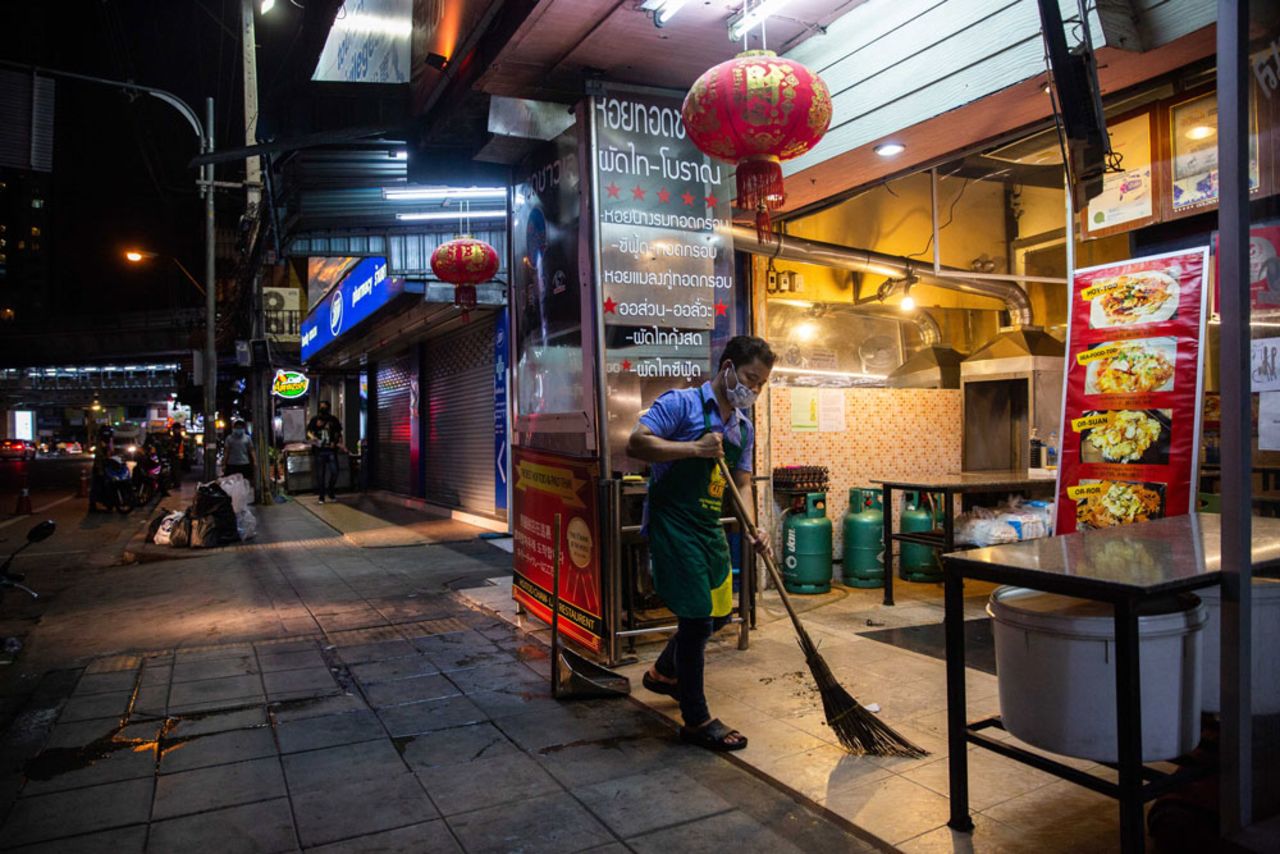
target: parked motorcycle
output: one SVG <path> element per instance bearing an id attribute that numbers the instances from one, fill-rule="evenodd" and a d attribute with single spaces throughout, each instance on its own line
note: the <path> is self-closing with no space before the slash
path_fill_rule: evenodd
<path id="1" fill-rule="evenodd" d="M 28 594 L 33 598 L 38 598 L 39 594 L 23 584 L 25 578 L 24 574 L 10 572 L 10 567 L 15 557 L 28 547 L 52 536 L 56 529 L 56 523 L 52 520 L 46 520 L 36 525 L 28 531 L 25 543 L 9 555 L 0 569 L 0 596 L 5 589 L 18 589 Z"/>
<path id="2" fill-rule="evenodd" d="M 132 478 L 134 504 L 139 507 L 145 506 L 157 495 L 166 491 L 164 484 L 164 464 L 154 448 L 149 447 L 135 454 Z"/>
<path id="3" fill-rule="evenodd" d="M 103 502 L 108 508 L 113 509 L 122 514 L 127 514 L 132 511 L 135 503 L 135 491 L 132 472 L 124 460 L 118 456 L 108 457 L 105 463 L 103 482 Z"/>

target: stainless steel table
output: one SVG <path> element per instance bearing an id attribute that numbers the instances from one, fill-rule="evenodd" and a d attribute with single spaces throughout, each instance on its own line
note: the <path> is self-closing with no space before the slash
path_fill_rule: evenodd
<path id="1" fill-rule="evenodd" d="M 954 535 L 954 499 L 956 495 L 1023 491 L 1038 488 L 1045 488 L 1051 493 L 1057 484 L 1055 478 L 1031 477 L 1026 470 L 957 473 L 921 478 L 906 478 L 902 477 L 870 478 L 871 482 L 882 486 L 883 497 L 885 585 L 883 603 L 890 606 L 894 605 L 893 585 L 894 581 L 893 542 L 913 543 L 939 549 L 945 553 L 954 551 L 957 546 Z M 892 494 L 896 490 L 911 490 L 943 495 L 944 507 L 943 530 L 939 532 L 893 532 Z"/>
<path id="2" fill-rule="evenodd" d="M 1194 768 L 1165 773 L 1143 765 L 1139 657 L 1138 617 L 1141 606 L 1152 599 L 1220 584 L 1220 516 L 1199 514 L 944 555 L 946 659 L 951 828 L 966 831 L 974 828 L 969 813 L 966 745 L 970 742 L 1120 800 L 1121 849 L 1129 853 L 1143 850 L 1143 804 L 1197 775 Z M 999 716 L 969 723 L 966 715 L 963 584 L 965 577 L 1111 603 L 1115 612 L 1118 784 L 989 737 L 981 730 L 1001 726 Z M 1280 569 L 1280 519 L 1254 519 L 1252 559 L 1256 574 L 1269 574 Z M 1094 559 L 1118 541 L 1150 558 L 1117 571 L 1112 563 Z"/>

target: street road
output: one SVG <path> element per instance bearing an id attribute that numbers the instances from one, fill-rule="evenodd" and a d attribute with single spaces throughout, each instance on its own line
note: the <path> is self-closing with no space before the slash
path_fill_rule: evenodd
<path id="1" fill-rule="evenodd" d="M 86 455 L 73 457 L 42 457 L 32 461 L 0 460 L 0 523 L 14 513 L 24 480 L 28 483 L 34 508 L 38 509 L 62 498 L 76 495 L 82 472 L 87 472 L 91 468 L 92 458 Z"/>

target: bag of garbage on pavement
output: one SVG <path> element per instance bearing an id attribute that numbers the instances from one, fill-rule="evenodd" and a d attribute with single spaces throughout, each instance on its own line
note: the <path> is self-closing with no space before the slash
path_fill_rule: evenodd
<path id="1" fill-rule="evenodd" d="M 237 473 L 218 479 L 217 483 L 232 500 L 233 511 L 238 515 L 254 501 L 254 488 L 242 474 Z"/>
<path id="2" fill-rule="evenodd" d="M 149 520 L 147 527 L 147 533 L 145 539 L 146 543 L 154 543 L 158 532 L 164 520 L 171 512 L 167 507 L 159 506 Z"/>
<path id="3" fill-rule="evenodd" d="M 236 514 L 237 529 L 241 541 L 246 541 L 251 539 L 256 536 L 257 526 L 256 517 L 250 509 L 246 508 Z"/>
<path id="4" fill-rule="evenodd" d="M 175 530 L 186 516 L 185 511 L 168 512 L 162 517 L 153 539 L 154 543 L 158 545 L 172 545 L 173 534 Z"/>
<path id="5" fill-rule="evenodd" d="M 192 521 L 189 515 L 184 511 L 180 518 L 176 521 L 171 530 L 169 536 L 169 543 L 170 547 L 179 548 L 186 548 L 190 546 L 192 526 Z"/>
<path id="6" fill-rule="evenodd" d="M 192 520 L 191 546 L 197 548 L 209 548 L 240 541 L 236 523 L 236 517 L 231 496 L 224 490 L 217 481 L 202 484 L 198 487 L 196 497 L 189 514 Z"/>

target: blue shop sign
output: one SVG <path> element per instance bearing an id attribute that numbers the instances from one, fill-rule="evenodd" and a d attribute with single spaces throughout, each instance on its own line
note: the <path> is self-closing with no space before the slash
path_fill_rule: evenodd
<path id="1" fill-rule="evenodd" d="M 387 259 L 382 257 L 371 257 L 360 260 L 300 324 L 301 360 L 307 361 L 344 334 L 348 332 L 406 290 L 404 278 L 387 276 Z"/>

